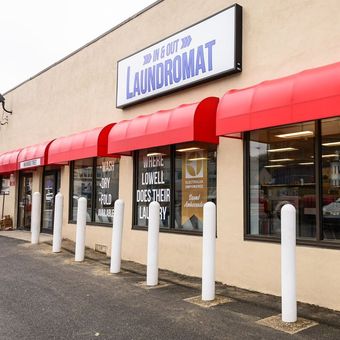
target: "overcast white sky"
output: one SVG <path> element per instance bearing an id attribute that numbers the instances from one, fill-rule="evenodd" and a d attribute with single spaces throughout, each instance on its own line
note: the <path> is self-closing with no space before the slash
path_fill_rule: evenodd
<path id="1" fill-rule="evenodd" d="M 0 0 L 0 93 L 4 93 L 40 71 L 103 33 L 154 2 L 156 0 Z"/>

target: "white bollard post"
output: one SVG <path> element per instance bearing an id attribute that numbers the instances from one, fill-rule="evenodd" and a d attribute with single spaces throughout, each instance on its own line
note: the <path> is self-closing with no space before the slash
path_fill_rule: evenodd
<path id="1" fill-rule="evenodd" d="M 202 301 L 211 301 L 215 299 L 215 259 L 216 237 L 216 205 L 212 202 L 208 202 L 204 204 L 203 211 L 203 238 L 202 261 Z"/>
<path id="2" fill-rule="evenodd" d="M 32 201 L 31 222 L 31 244 L 38 244 L 39 242 L 40 231 L 41 223 L 41 194 L 38 192 L 34 192 L 32 196 Z"/>
<path id="3" fill-rule="evenodd" d="M 53 241 L 52 252 L 57 253 L 61 251 L 62 236 L 62 230 L 63 210 L 63 195 L 59 192 L 55 197 L 55 207 L 54 216 L 53 237 Z"/>
<path id="4" fill-rule="evenodd" d="M 158 247 L 159 239 L 160 217 L 160 203 L 154 201 L 149 204 L 149 213 L 148 234 L 148 238 L 147 261 L 147 280 L 146 282 L 147 286 L 154 286 L 158 285 Z"/>
<path id="5" fill-rule="evenodd" d="M 84 261 L 85 253 L 85 229 L 86 225 L 87 205 L 87 199 L 84 197 L 80 197 L 78 200 L 77 220 L 76 233 L 75 262 L 80 262 Z"/>
<path id="6" fill-rule="evenodd" d="M 116 199 L 114 206 L 113 227 L 112 233 L 111 252 L 111 257 L 110 272 L 115 274 L 120 272 L 121 266 L 121 259 L 122 237 L 123 228 L 124 210 L 124 201 L 120 199 Z"/>
<path id="7" fill-rule="evenodd" d="M 281 283 L 282 305 L 282 322 L 297 322 L 296 282 L 296 211 L 293 205 L 287 204 L 281 208 Z"/>

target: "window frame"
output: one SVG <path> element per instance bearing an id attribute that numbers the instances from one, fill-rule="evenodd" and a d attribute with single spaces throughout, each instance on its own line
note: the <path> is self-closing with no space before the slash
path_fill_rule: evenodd
<path id="1" fill-rule="evenodd" d="M 340 240 L 324 240 L 322 237 L 323 234 L 322 217 L 322 143 L 321 119 L 317 120 L 312 120 L 309 122 L 314 122 L 315 126 L 314 150 L 315 154 L 315 186 L 316 208 L 316 239 L 296 239 L 296 244 L 302 246 L 308 246 L 333 249 L 340 249 Z M 246 241 L 257 241 L 273 243 L 281 243 L 281 237 L 272 235 L 251 235 L 250 232 L 250 131 L 248 131 L 243 133 L 243 183 L 244 205 L 244 235 L 243 239 Z M 270 129 L 271 127 L 266 128 Z"/>
<path id="2" fill-rule="evenodd" d="M 89 157 L 92 161 L 92 184 L 91 217 L 91 222 L 86 222 L 87 225 L 106 227 L 112 228 L 112 223 L 107 223 L 95 222 L 95 214 L 97 197 L 96 186 L 97 164 L 97 159 L 102 157 Z M 73 204 L 72 206 L 73 199 L 74 189 L 73 191 L 74 185 L 74 168 L 76 160 L 70 162 L 69 188 L 69 199 L 68 224 L 77 224 L 76 220 L 73 220 Z M 115 158 L 114 156 L 110 158 Z M 120 165 L 119 170 L 120 172 Z M 119 187 L 118 190 L 119 193 Z"/>
<path id="3" fill-rule="evenodd" d="M 175 160 L 176 156 L 176 146 L 179 144 L 171 144 L 170 147 L 170 197 L 170 224 L 169 228 L 160 228 L 159 231 L 163 233 L 178 234 L 196 236 L 202 236 L 204 231 L 198 231 L 182 229 L 175 228 L 175 175 L 174 177 L 176 166 Z M 137 179 L 139 174 L 138 170 L 139 162 L 138 164 L 139 153 L 140 149 L 133 152 L 133 193 L 132 222 L 132 230 L 148 231 L 148 227 L 136 225 L 137 218 L 136 214 L 137 204 L 136 199 L 137 183 Z M 216 157 L 216 177 L 217 175 L 217 155 Z M 152 148 L 148 148 L 149 151 L 157 147 Z M 210 143 L 202 143 L 208 145 Z M 217 192 L 216 194 L 216 202 L 217 200 Z M 216 146 L 216 152 L 217 150 L 217 144 Z M 217 236 L 217 230 L 216 232 L 216 238 Z"/>

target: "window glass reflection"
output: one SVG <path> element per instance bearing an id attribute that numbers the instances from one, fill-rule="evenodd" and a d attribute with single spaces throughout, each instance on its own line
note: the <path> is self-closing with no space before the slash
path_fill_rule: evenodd
<path id="1" fill-rule="evenodd" d="M 175 163 L 175 228 L 178 229 L 199 231 L 203 231 L 203 205 L 209 201 L 216 203 L 216 147 L 213 145 L 193 143 L 187 143 L 176 146 Z"/>
<path id="2" fill-rule="evenodd" d="M 99 223 L 103 223 L 112 224 L 113 219 L 114 207 L 114 202 L 118 199 L 119 191 L 119 159 L 111 158 L 108 157 L 104 158 L 96 158 L 96 193 L 95 216 L 95 222 Z"/>
<path id="3" fill-rule="evenodd" d="M 139 226 L 147 226 L 149 213 L 148 211 L 150 202 L 155 201 L 159 202 L 160 206 L 160 228 L 170 228 L 170 212 L 171 192 L 170 188 L 171 180 L 170 151 L 170 147 L 166 147 L 162 147 L 142 150 L 138 151 L 138 166 L 136 182 L 137 185 L 135 194 L 136 196 L 136 214 L 135 223 Z"/>
<path id="4" fill-rule="evenodd" d="M 158 201 L 160 204 L 160 228 L 175 229 L 179 231 L 184 231 L 201 232 L 203 228 L 203 207 L 206 202 L 211 201 L 216 203 L 216 146 L 203 143 L 193 143 L 189 142 L 172 146 L 161 147 L 137 151 L 135 160 L 137 161 L 136 167 L 135 190 L 135 225 L 140 226 L 147 227 L 148 213 L 148 208 L 151 201 Z"/>
<path id="5" fill-rule="evenodd" d="M 85 197 L 87 200 L 87 216 L 86 218 L 87 222 L 91 222 L 92 202 L 92 189 L 93 167 L 93 159 L 86 159 L 82 160 L 78 160 L 74 162 L 73 179 L 73 187 L 72 210 L 72 217 L 75 222 L 77 219 L 77 215 L 78 199 L 81 197 Z"/>
<path id="6" fill-rule="evenodd" d="M 249 155 L 250 171 L 250 235 L 280 235 L 281 209 L 284 204 L 290 203 L 295 206 L 297 213 L 297 237 L 304 238 L 314 238 L 316 227 L 316 214 L 314 148 L 314 122 L 305 123 L 254 131 L 250 133 Z"/>
<path id="7" fill-rule="evenodd" d="M 338 118 L 323 120 L 321 125 L 322 137 L 322 205 L 323 227 L 323 238 L 330 240 L 340 240 L 340 119 Z"/>
<path id="8" fill-rule="evenodd" d="M 10 193 L 10 177 L 8 176 L 2 176 L 4 177 L 0 177 L 0 194 L 7 195 Z"/>

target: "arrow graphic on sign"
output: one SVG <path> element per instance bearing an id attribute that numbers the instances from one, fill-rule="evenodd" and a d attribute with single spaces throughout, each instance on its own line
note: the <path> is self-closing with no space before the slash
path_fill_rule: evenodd
<path id="1" fill-rule="evenodd" d="M 181 40 L 182 44 L 181 49 L 185 48 L 189 46 L 192 40 L 191 36 L 189 35 L 183 38 L 181 38 Z"/>
<path id="2" fill-rule="evenodd" d="M 152 56 L 151 53 L 146 54 L 148 55 L 144 55 L 144 61 L 143 65 L 148 64 L 151 60 Z"/>

